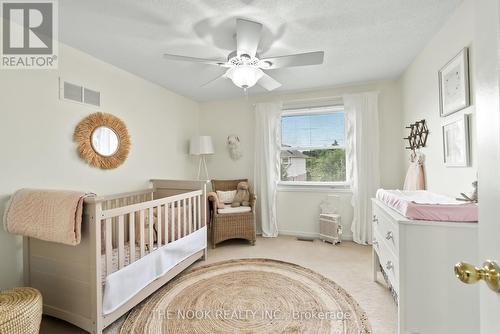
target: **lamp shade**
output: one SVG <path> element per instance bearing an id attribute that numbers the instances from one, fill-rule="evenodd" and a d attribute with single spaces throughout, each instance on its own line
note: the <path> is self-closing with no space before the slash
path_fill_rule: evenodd
<path id="1" fill-rule="evenodd" d="M 212 138 L 211 136 L 195 136 L 191 138 L 190 142 L 190 146 L 189 153 L 192 155 L 199 155 L 212 154 L 214 153 L 214 149 L 213 145 Z"/>

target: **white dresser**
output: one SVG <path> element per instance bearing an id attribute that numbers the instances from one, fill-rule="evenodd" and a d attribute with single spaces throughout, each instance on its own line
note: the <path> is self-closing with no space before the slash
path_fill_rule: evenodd
<path id="1" fill-rule="evenodd" d="M 399 334 L 465 334 L 478 333 L 479 323 L 479 285 L 465 285 L 455 278 L 453 268 L 459 260 L 477 264 L 477 223 L 434 222 L 409 220 L 376 199 L 373 199 L 373 261 L 374 281 L 378 278 L 377 273 L 381 271 L 390 285 L 398 305 Z"/>

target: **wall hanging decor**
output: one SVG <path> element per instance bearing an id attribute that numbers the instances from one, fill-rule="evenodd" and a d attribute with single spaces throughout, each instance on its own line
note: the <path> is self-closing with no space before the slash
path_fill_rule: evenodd
<path id="1" fill-rule="evenodd" d="M 441 69 L 438 74 L 439 78 L 440 112 L 441 117 L 446 116 L 465 108 L 470 105 L 469 77 L 468 48 L 465 48 Z"/>
<path id="2" fill-rule="evenodd" d="M 443 140 L 444 162 L 447 167 L 465 167 L 469 166 L 470 160 L 470 145 L 469 122 L 469 115 L 464 115 L 448 122 L 442 126 Z"/>
<path id="3" fill-rule="evenodd" d="M 410 130 L 408 137 L 402 138 L 408 141 L 409 145 L 405 148 L 414 151 L 418 149 L 426 146 L 427 139 L 429 132 L 425 119 L 411 124 L 405 128 Z"/>
<path id="4" fill-rule="evenodd" d="M 241 144 L 239 137 L 235 135 L 231 135 L 227 137 L 227 146 L 229 151 L 230 157 L 234 160 L 238 160 L 242 157 Z"/>
<path id="5" fill-rule="evenodd" d="M 77 126 L 74 133 L 74 140 L 78 145 L 77 149 L 80 157 L 94 167 L 105 169 L 114 169 L 121 165 L 126 159 L 128 155 L 130 147 L 130 139 L 127 128 L 124 122 L 114 115 L 98 112 L 90 115 L 83 119 Z"/>

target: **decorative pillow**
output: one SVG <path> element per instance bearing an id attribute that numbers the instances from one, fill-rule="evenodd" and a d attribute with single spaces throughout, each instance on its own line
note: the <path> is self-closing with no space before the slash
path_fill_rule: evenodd
<path id="1" fill-rule="evenodd" d="M 220 202 L 227 204 L 231 204 L 232 203 L 237 191 L 235 190 L 231 191 L 218 191 L 216 192 Z"/>

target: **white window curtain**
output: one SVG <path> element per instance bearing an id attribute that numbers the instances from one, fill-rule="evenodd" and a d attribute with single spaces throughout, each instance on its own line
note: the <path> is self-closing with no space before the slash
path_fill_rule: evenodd
<path id="1" fill-rule="evenodd" d="M 257 206 L 256 210 L 257 220 L 261 228 L 263 237 L 278 237 L 277 210 L 277 186 L 280 176 L 280 152 L 281 140 L 280 136 L 282 107 L 281 103 L 260 103 L 255 106 L 255 145 L 254 174 L 255 192 L 257 196 Z"/>
<path id="2" fill-rule="evenodd" d="M 347 142 L 346 148 L 347 162 L 347 170 L 351 185 L 353 194 L 351 203 L 354 209 L 353 220 L 352 224 L 353 240 L 358 243 L 363 244 L 372 244 L 372 229 L 371 198 L 375 196 L 376 191 L 380 186 L 379 145 L 378 92 L 365 92 L 367 93 L 349 94 L 343 96 L 344 106 L 345 110 Z"/>

